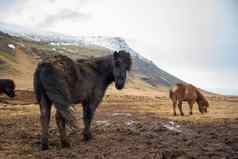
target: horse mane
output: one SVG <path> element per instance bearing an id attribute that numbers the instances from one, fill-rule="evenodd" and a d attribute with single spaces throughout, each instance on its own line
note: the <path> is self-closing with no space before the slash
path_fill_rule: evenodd
<path id="1" fill-rule="evenodd" d="M 132 59 L 129 53 L 128 53 L 123 50 L 121 50 L 117 53 L 119 53 L 122 58 L 123 58 L 125 62 L 128 66 L 128 71 L 130 71 L 132 64 Z"/>
<path id="2" fill-rule="evenodd" d="M 77 59 L 76 62 L 78 64 L 84 64 L 89 65 L 94 68 L 98 67 L 99 65 L 99 70 L 101 69 L 100 66 L 105 67 L 105 65 L 108 66 L 108 64 L 112 64 L 111 61 L 112 63 L 113 55 L 111 54 L 109 55 L 98 57 L 92 57 L 85 59 Z M 121 57 L 124 61 L 126 65 L 127 63 L 128 69 L 128 71 L 130 71 L 132 64 L 132 60 L 130 54 L 126 52 L 121 50 L 120 52 L 119 50 L 119 53 Z M 104 69 L 103 71 L 105 71 Z"/>
<path id="3" fill-rule="evenodd" d="M 184 84 L 180 83 L 176 83 L 176 86 L 186 86 Z"/>
<path id="4" fill-rule="evenodd" d="M 111 64 L 112 66 L 111 58 L 112 60 L 112 55 L 106 55 L 108 56 L 96 57 L 91 57 L 87 59 L 78 59 L 76 60 L 76 64 L 81 65 L 79 66 L 83 66 L 84 67 L 79 67 L 80 69 L 86 69 L 90 68 L 94 70 L 99 73 L 105 73 L 105 71 L 109 71 L 110 70 L 106 69 L 106 67 L 108 68 Z M 80 70 L 82 71 L 84 70 Z"/>
<path id="5" fill-rule="evenodd" d="M 95 61 L 97 61 L 103 58 L 110 56 L 111 55 L 106 55 L 108 56 L 96 57 L 91 56 L 87 58 L 80 58 L 76 59 L 76 62 L 79 63 L 89 63 Z"/>
<path id="6" fill-rule="evenodd" d="M 176 86 L 184 89 L 187 87 L 187 84 L 185 83 L 176 83 L 175 87 Z"/>

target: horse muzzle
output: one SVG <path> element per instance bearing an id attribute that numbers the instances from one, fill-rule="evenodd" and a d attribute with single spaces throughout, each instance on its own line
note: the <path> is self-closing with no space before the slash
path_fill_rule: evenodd
<path id="1" fill-rule="evenodd" d="M 115 81 L 115 87 L 119 90 L 123 89 L 125 84 L 125 80 L 119 79 Z"/>
<path id="2" fill-rule="evenodd" d="M 15 97 L 15 92 L 11 92 L 7 93 L 8 96 L 12 98 Z"/>

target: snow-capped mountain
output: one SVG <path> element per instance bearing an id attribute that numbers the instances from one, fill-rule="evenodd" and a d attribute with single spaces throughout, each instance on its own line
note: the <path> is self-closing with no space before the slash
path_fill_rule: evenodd
<path id="1" fill-rule="evenodd" d="M 9 35 L 26 39 L 38 42 L 46 42 L 50 45 L 63 46 L 68 45 L 72 45 L 81 47 L 92 48 L 103 47 L 114 51 L 117 50 L 124 50 L 128 52 L 132 55 L 133 59 L 133 65 L 132 69 L 136 74 L 140 78 L 152 85 L 156 85 L 158 84 L 166 86 L 170 86 L 174 84 L 182 81 L 159 68 L 151 61 L 142 56 L 131 48 L 127 43 L 126 40 L 120 37 L 116 37 L 94 36 L 70 36 L 52 32 L 47 32 L 37 29 L 38 30 L 33 30 L 29 28 L 20 27 L 20 26 L 11 25 L 0 23 L 0 31 L 9 34 Z"/>
<path id="2" fill-rule="evenodd" d="M 95 36 L 81 36 L 83 37 L 75 36 L 70 36 L 62 34 L 52 32 L 48 32 L 37 29 L 38 30 L 34 30 L 30 28 L 26 28 L 19 26 L 0 23 L 0 30 L 12 36 L 20 37 L 31 40 L 36 41 L 49 42 L 54 45 L 54 44 L 58 45 L 62 44 L 63 45 L 67 44 L 78 45 L 82 45 L 87 46 L 94 47 L 98 46 L 107 48 L 111 50 L 124 50 L 132 54 L 132 55 L 136 55 L 139 56 L 139 54 L 129 47 L 125 39 L 119 37 L 115 37 Z"/>
<path id="3" fill-rule="evenodd" d="M 26 39 L 35 41 L 50 42 L 60 42 L 73 43 L 77 42 L 80 43 L 80 39 L 77 37 L 71 36 L 67 36 L 63 34 L 51 32 L 45 31 L 38 29 L 36 29 L 28 28 L 16 25 L 1 23 L 0 24 L 0 31 L 7 33 L 12 36 L 20 37 Z"/>
<path id="4" fill-rule="evenodd" d="M 124 50 L 132 54 L 133 55 L 137 55 L 139 54 L 134 51 L 134 50 L 130 48 L 125 39 L 124 39 L 120 37 L 113 37 L 97 36 L 90 36 L 86 37 L 82 37 L 81 39 L 83 43 L 87 45 L 88 44 L 90 44 L 100 46 L 113 50 Z"/>

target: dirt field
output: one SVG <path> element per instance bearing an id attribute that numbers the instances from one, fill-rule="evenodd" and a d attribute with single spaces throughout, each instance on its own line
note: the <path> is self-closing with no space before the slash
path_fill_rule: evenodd
<path id="1" fill-rule="evenodd" d="M 37 158 L 48 159 L 86 158 L 91 159 L 124 159 L 149 159 L 153 158 L 160 159 L 238 159 L 238 98 L 218 97 L 209 98 L 211 105 L 208 114 L 202 115 L 197 112 L 197 106 L 194 107 L 195 112 L 193 116 L 187 115 L 183 117 L 179 116 L 175 117 L 172 116 L 171 105 L 167 97 L 157 96 L 152 97 L 139 95 L 113 94 L 106 95 L 95 116 L 92 127 L 93 137 L 92 141 L 88 143 L 83 143 L 81 132 L 76 133 L 69 130 L 69 134 L 72 145 L 70 149 L 61 149 L 53 113 L 51 123 L 49 142 L 50 142 L 50 150 L 46 151 L 40 151 L 40 136 L 39 113 L 38 105 L 34 104 L 33 95 L 31 91 L 17 91 L 17 96 L 14 100 L 10 100 L 4 96 L 0 97 L 0 159 L 33 159 Z M 78 119 L 80 127 L 83 129 L 81 110 L 80 104 L 75 110 L 75 115 Z M 184 111 L 188 114 L 187 104 Z"/>

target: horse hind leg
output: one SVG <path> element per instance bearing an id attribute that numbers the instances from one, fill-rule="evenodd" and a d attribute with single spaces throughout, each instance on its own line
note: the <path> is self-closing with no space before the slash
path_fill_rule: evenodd
<path id="1" fill-rule="evenodd" d="M 41 129 L 42 134 L 41 139 L 41 149 L 43 150 L 47 150 L 49 148 L 48 145 L 48 132 L 50 119 L 51 111 L 51 104 L 52 104 L 50 100 L 46 96 L 42 95 L 40 101 L 40 113 Z"/>
<path id="2" fill-rule="evenodd" d="M 173 112 L 174 116 L 178 115 L 176 113 L 176 109 L 177 101 L 173 101 Z"/>
<path id="3" fill-rule="evenodd" d="M 57 126 L 59 130 L 61 142 L 62 147 L 65 148 L 70 147 L 70 143 L 67 138 L 66 131 L 66 122 L 64 118 L 62 116 L 59 111 L 56 111 L 56 116 L 55 114 L 56 122 Z"/>
<path id="4" fill-rule="evenodd" d="M 181 100 L 178 104 L 178 106 L 181 116 L 185 116 L 184 115 L 182 108 L 182 104 Z"/>

